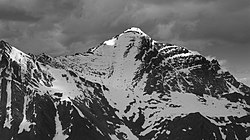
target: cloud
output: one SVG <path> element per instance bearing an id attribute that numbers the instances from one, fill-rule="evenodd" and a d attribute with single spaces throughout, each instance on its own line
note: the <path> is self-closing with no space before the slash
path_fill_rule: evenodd
<path id="1" fill-rule="evenodd" d="M 239 81 L 246 82 L 250 80 L 250 78 L 248 78 L 245 77 L 238 80 L 241 80 Z"/>
<path id="2" fill-rule="evenodd" d="M 198 3 L 207 3 L 217 1 L 215 0 L 154 0 L 156 1 L 148 0 L 138 0 L 145 3 L 147 3 L 157 5 L 173 5 L 177 3 L 191 2 Z"/>
<path id="3" fill-rule="evenodd" d="M 246 75 L 248 74 L 244 75 L 244 77 L 242 76 L 238 76 L 240 77 L 236 80 L 238 80 L 243 83 L 247 85 L 248 86 L 250 86 L 250 74 Z"/>
<path id="4" fill-rule="evenodd" d="M 155 1 L 139 0 L 139 2 L 146 2 L 145 6 L 138 10 L 135 14 L 140 15 L 139 17 L 143 17 L 144 21 L 143 25 L 144 24 L 151 21 L 154 21 L 153 30 L 151 27 L 156 38 L 164 41 L 162 35 L 162 30 L 156 29 L 162 26 L 169 27 L 170 24 L 175 23 L 171 28 L 171 30 L 167 30 L 165 34 L 169 34 L 165 41 L 170 41 L 175 40 L 175 42 L 181 41 L 186 45 L 192 44 L 193 45 L 198 46 L 203 43 L 209 45 L 203 47 L 210 47 L 209 43 L 210 44 L 217 42 L 226 42 L 235 44 L 237 46 L 246 46 L 243 44 L 250 44 L 250 40 L 248 39 L 250 34 L 250 25 L 250 15 L 248 14 L 250 11 L 250 1 L 241 0 L 236 2 L 232 0 L 227 1 L 223 0 L 219 1 L 212 0 L 208 1 L 186 0 L 168 1 Z M 158 33 L 154 31 L 158 30 Z M 194 43 L 198 43 L 197 45 Z"/>
<path id="5" fill-rule="evenodd" d="M 205 56 L 216 56 L 220 63 L 231 71 L 239 78 L 245 78 L 248 74 L 242 75 L 241 72 L 250 67 L 250 46 L 250 42 L 249 38 L 250 34 L 250 0 L 153 0 L 58 0 L 0 0 L 0 38 L 5 40 L 23 51 L 38 54 L 44 52 L 54 56 L 70 54 L 78 52 L 82 52 L 116 35 L 133 26 L 139 27 L 154 39 L 160 41 L 177 44 L 199 52 Z"/>
<path id="6" fill-rule="evenodd" d="M 74 0 L 70 1 L 64 0 L 52 0 L 54 1 L 46 0 L 12 0 L 11 2 L 8 0 L 0 0 L 0 38 L 5 40 L 9 42 L 18 48 L 26 52 L 38 54 L 43 52 L 48 53 L 54 56 L 69 53 L 68 48 L 61 43 L 65 36 L 62 32 L 63 29 L 61 27 L 62 22 L 73 14 L 72 12 L 75 10 L 80 2 L 79 0 Z"/>
<path id="7" fill-rule="evenodd" d="M 154 1 L 150 0 L 76 0 L 69 1 L 65 0 L 12 0 L 12 3 L 8 0 L 1 0 L 0 5 L 4 8 L 0 8 L 0 37 L 7 40 L 25 50 L 32 50 L 36 52 L 34 48 L 39 49 L 39 43 L 46 42 L 44 45 L 48 48 L 55 46 L 60 46 L 55 48 L 64 50 L 67 53 L 85 50 L 93 45 L 97 45 L 101 42 L 119 33 L 132 26 L 136 26 L 141 28 L 156 40 L 179 44 L 195 50 L 204 51 L 208 49 L 212 49 L 216 50 L 218 45 L 237 46 L 244 48 L 250 44 L 248 37 L 250 36 L 250 27 L 249 2 L 245 0 L 233 1 L 235 0 L 223 0 L 219 1 L 213 0 L 158 0 Z M 52 35 L 51 31 L 56 31 L 57 34 Z M 35 40 L 41 40 L 36 45 Z M 27 41 L 35 43 L 23 43 Z M 48 41 L 47 37 L 53 41 Z"/>
<path id="8" fill-rule="evenodd" d="M 175 25 L 175 22 L 171 22 L 168 24 L 158 24 L 156 28 L 157 28 L 157 35 L 156 33 L 157 38 L 159 38 L 163 40 L 171 40 L 173 38 L 177 38 L 173 35 L 175 35 L 174 31 L 173 33 L 172 30 Z"/>
<path id="9" fill-rule="evenodd" d="M 37 21 L 41 18 L 39 17 L 37 17 L 32 15 L 28 12 L 24 10 L 16 8 L 17 7 L 6 6 L 0 5 L 0 18 L 1 20 L 14 21 L 21 21 L 32 22 Z"/>

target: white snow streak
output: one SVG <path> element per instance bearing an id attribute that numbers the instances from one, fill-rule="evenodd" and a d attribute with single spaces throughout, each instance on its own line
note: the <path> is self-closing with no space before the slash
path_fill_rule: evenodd
<path id="1" fill-rule="evenodd" d="M 54 136 L 53 140 L 65 140 L 70 136 L 63 134 L 64 130 L 63 132 L 61 121 L 59 119 L 59 114 L 57 110 L 55 118 L 56 131 L 55 138 Z"/>
<path id="2" fill-rule="evenodd" d="M 110 46 L 114 46 L 115 44 L 116 39 L 114 38 L 111 39 L 106 41 L 103 43 Z"/>
<path id="3" fill-rule="evenodd" d="M 28 119 L 27 121 L 26 114 L 26 106 L 27 106 L 29 101 L 29 97 L 28 96 L 24 96 L 23 112 L 23 119 L 19 126 L 18 134 L 22 133 L 24 130 L 28 132 L 30 131 L 30 127 L 31 125 L 35 125 L 36 123 L 33 122 L 32 124 Z"/>
<path id="4" fill-rule="evenodd" d="M 120 125 L 120 128 L 117 129 L 118 132 L 122 132 L 126 134 L 127 136 L 126 140 L 138 140 L 138 139 L 131 131 L 128 127 L 124 125 Z"/>
<path id="5" fill-rule="evenodd" d="M 11 121 L 13 120 L 11 112 L 11 80 L 7 80 L 7 84 L 6 87 L 7 85 L 6 90 L 7 97 L 6 112 L 6 117 L 5 122 L 3 128 L 4 128 L 6 127 L 10 129 L 11 127 Z"/>

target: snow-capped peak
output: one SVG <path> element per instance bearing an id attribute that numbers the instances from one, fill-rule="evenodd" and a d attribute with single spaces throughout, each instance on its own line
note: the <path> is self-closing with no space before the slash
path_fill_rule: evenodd
<path id="1" fill-rule="evenodd" d="M 124 33 L 131 32 L 136 32 L 142 35 L 147 36 L 147 34 L 143 32 L 140 28 L 136 27 L 132 27 L 124 31 Z"/>
<path id="2" fill-rule="evenodd" d="M 29 56 L 16 48 L 11 46 L 10 44 L 2 40 L 0 42 L 0 53 L 3 54 L 7 55 L 8 57 L 9 58 L 10 58 L 18 63 L 21 63 L 23 59 L 24 60 L 25 60 L 30 57 L 31 56 Z"/>
<path id="3" fill-rule="evenodd" d="M 250 101 L 250 88 L 239 82 L 228 72 L 221 72 L 221 68 L 217 61 L 209 60 L 197 53 L 173 44 L 167 44 L 155 41 L 138 28 L 133 27 L 90 50 L 85 54 L 56 57 L 56 58 L 43 54 L 39 56 L 27 55 L 3 41 L 0 41 L 0 95 L 1 101 L 0 116 L 0 137 L 4 140 L 11 139 L 15 140 L 32 138 L 43 139 L 58 139 L 62 140 L 69 139 L 112 139 L 127 140 L 146 139 L 150 140 L 171 139 L 245 139 L 250 139 L 250 123 L 249 119 Z"/>
<path id="4" fill-rule="evenodd" d="M 112 39 L 106 41 L 103 43 L 110 46 L 114 46 L 115 44 L 116 38 L 112 38 Z"/>

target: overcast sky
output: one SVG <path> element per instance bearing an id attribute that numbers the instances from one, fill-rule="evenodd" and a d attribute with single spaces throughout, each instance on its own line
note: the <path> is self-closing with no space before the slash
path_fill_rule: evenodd
<path id="1" fill-rule="evenodd" d="M 54 56 L 69 54 L 85 51 L 89 48 L 94 46 L 133 26 L 139 27 L 154 39 L 160 41 L 182 45 L 192 50 L 195 50 L 208 57 L 216 57 L 224 67 L 236 76 L 238 80 L 250 85 L 250 0 L 0 0 L 0 39 L 4 39 L 22 51 L 38 54 L 44 52 Z"/>

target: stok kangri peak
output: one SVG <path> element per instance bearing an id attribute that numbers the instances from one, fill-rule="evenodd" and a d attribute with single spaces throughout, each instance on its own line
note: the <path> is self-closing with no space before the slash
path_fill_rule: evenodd
<path id="1" fill-rule="evenodd" d="M 27 54 L 17 49 L 4 41 L 0 41 L 0 140 L 6 140 L 250 140 L 250 88 L 237 80 L 229 71 L 222 69 L 217 60 L 210 60 L 198 53 L 173 44 L 162 43 L 154 40 L 138 28 L 133 27 L 91 49 L 84 53 L 78 53 L 74 55 L 52 57 L 46 54 L 37 55 Z"/>

